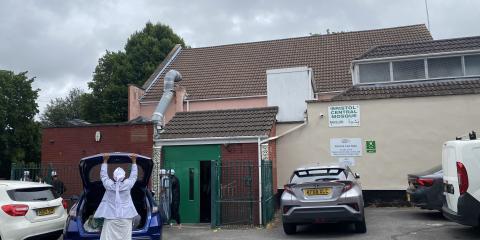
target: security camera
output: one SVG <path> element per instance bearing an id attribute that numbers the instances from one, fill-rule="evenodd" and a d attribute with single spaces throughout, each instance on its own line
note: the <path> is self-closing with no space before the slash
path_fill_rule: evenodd
<path id="1" fill-rule="evenodd" d="M 323 118 L 324 116 L 323 112 L 322 114 L 321 112 L 319 115 L 320 118 Z"/>

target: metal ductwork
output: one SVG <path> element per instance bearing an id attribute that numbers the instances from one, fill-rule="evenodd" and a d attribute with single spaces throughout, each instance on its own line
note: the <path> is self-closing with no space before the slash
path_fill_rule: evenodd
<path id="1" fill-rule="evenodd" d="M 162 166 L 161 163 L 162 146 L 157 142 L 163 129 L 165 124 L 164 117 L 169 105 L 171 101 L 174 96 L 175 88 L 175 82 L 178 82 L 182 80 L 181 74 L 175 70 L 170 70 L 165 74 L 164 81 L 164 87 L 163 94 L 152 116 L 152 120 L 154 124 L 154 143 L 152 157 L 154 164 L 154 168 L 152 174 L 152 186 L 153 190 L 156 194 L 154 196 L 155 201 L 160 205 L 161 184 L 159 177 L 159 171 Z"/>
<path id="2" fill-rule="evenodd" d="M 152 121 L 154 122 L 156 138 L 163 128 L 165 124 L 164 117 L 169 105 L 171 101 L 174 96 L 175 88 L 175 83 L 182 80 L 182 76 L 178 71 L 174 70 L 170 70 L 165 74 L 164 81 L 164 87 L 163 94 L 152 116 Z"/>

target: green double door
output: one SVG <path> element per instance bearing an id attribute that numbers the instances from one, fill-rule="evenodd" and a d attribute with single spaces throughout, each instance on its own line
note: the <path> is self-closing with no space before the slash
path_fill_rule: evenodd
<path id="1" fill-rule="evenodd" d="M 210 210 L 210 196 L 208 196 L 210 189 L 210 163 L 213 161 L 220 161 L 220 145 L 196 145 L 192 146 L 164 146 L 163 153 L 166 169 L 174 169 L 180 183 L 180 218 L 183 223 L 196 223 L 208 221 Z"/>

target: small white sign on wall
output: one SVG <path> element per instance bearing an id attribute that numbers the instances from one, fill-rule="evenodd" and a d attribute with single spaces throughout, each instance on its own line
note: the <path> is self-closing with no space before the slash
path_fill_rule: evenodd
<path id="1" fill-rule="evenodd" d="M 329 127 L 356 127 L 360 126 L 360 106 L 358 105 L 344 105 L 342 106 L 329 106 L 328 108 L 329 122 Z"/>
<path id="2" fill-rule="evenodd" d="M 362 156 L 362 142 L 361 138 L 331 138 L 330 141 L 330 148 L 331 156 L 336 157 L 347 157 Z"/>
<path id="3" fill-rule="evenodd" d="M 268 143 L 263 143 L 265 144 L 261 144 L 261 160 L 265 160 L 263 161 L 269 160 L 269 147 Z"/>
<path id="4" fill-rule="evenodd" d="M 355 158 L 353 157 L 340 157 L 339 156 L 338 161 L 340 165 L 349 166 L 355 166 Z"/>

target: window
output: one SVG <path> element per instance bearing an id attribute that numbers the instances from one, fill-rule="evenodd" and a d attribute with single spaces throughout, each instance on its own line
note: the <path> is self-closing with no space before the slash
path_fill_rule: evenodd
<path id="1" fill-rule="evenodd" d="M 192 201 L 194 200 L 194 180 L 195 176 L 194 174 L 194 170 L 193 168 L 189 168 L 189 192 L 188 197 L 189 195 L 189 200 Z"/>
<path id="2" fill-rule="evenodd" d="M 459 76 L 463 76 L 461 57 L 447 57 L 443 58 L 432 58 L 427 60 L 428 62 L 428 70 L 429 78 L 453 77 Z"/>
<path id="3" fill-rule="evenodd" d="M 415 80 L 433 80 L 447 78 L 467 77 L 476 76 L 480 76 L 480 54 L 467 55 L 447 56 L 437 56 L 430 58 L 427 56 L 409 59 L 405 58 L 401 59 L 383 60 L 386 62 L 380 62 L 376 59 L 375 62 L 360 62 L 355 65 L 355 72 L 354 79 L 356 83 L 364 84 L 375 83 L 380 83 L 397 82 Z"/>
<path id="4" fill-rule="evenodd" d="M 387 82 L 390 81 L 390 69 L 388 61 L 387 63 L 379 63 L 365 64 L 361 64 L 359 69 L 360 83 L 364 83 Z"/>
<path id="5" fill-rule="evenodd" d="M 480 75 L 480 55 L 468 55 L 470 56 L 465 56 L 465 68 L 466 74 L 467 76 L 476 75 Z"/>
<path id="6" fill-rule="evenodd" d="M 27 188 L 11 190 L 7 191 L 8 194 L 10 198 L 14 201 L 24 202 L 37 201 L 50 201 L 55 199 L 58 198 L 52 187 L 38 187 L 36 188 Z"/>
<path id="7" fill-rule="evenodd" d="M 421 59 L 420 60 L 400 61 L 396 62 L 392 62 L 393 66 L 393 80 L 396 81 L 406 80 L 425 79 L 425 68 L 424 61 L 425 60 Z"/>

